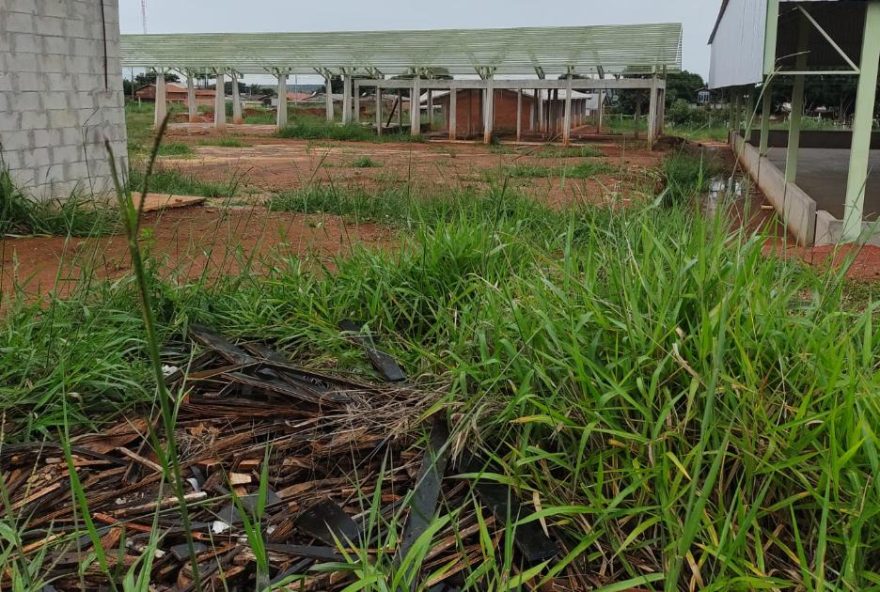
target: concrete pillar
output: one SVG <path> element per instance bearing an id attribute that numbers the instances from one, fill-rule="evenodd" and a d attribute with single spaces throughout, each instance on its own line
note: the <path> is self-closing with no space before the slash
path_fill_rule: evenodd
<path id="1" fill-rule="evenodd" d="M 215 94 L 214 117 L 214 127 L 221 128 L 226 125 L 226 111 L 225 88 L 225 76 L 222 70 L 218 70 L 216 74 Z"/>
<path id="2" fill-rule="evenodd" d="M 187 95 L 188 117 L 190 123 L 196 123 L 198 116 L 198 107 L 195 86 L 195 74 L 191 71 L 187 73 Z"/>
<path id="3" fill-rule="evenodd" d="M 449 139 L 453 141 L 457 139 L 457 103 L 458 89 L 454 87 L 450 89 L 449 110 Z"/>
<path id="4" fill-rule="evenodd" d="M 352 120 L 352 80 L 350 75 L 343 74 L 343 92 L 342 115 L 342 123 L 345 125 L 350 124 Z"/>
<path id="5" fill-rule="evenodd" d="M 232 86 L 233 114 L 233 123 L 237 125 L 243 124 L 244 120 L 239 85 L 239 78 L 238 73 L 233 71 L 231 74 Z"/>
<path id="6" fill-rule="evenodd" d="M 536 89 L 537 103 L 537 110 L 538 128 L 543 135 L 546 131 L 545 108 L 544 93 L 543 89 Z"/>
<path id="7" fill-rule="evenodd" d="M 433 131 L 433 121 L 434 117 L 433 102 L 433 90 L 428 88 L 427 93 L 427 103 L 428 125 L 428 129 Z"/>
<path id="8" fill-rule="evenodd" d="M 516 139 L 519 143 L 522 139 L 522 115 L 523 93 L 522 89 L 520 89 L 517 94 L 516 131 Z"/>
<path id="9" fill-rule="evenodd" d="M 571 77 L 568 77 L 567 82 L 566 95 L 564 108 L 563 127 L 563 144 L 567 145 L 570 143 L 572 122 L 572 84 Z"/>
<path id="10" fill-rule="evenodd" d="M 652 83 L 650 93 L 648 117 L 647 121 L 648 125 L 647 138 L 649 146 L 652 148 L 657 138 L 657 113 L 658 95 L 657 80 L 655 76 L 652 80 Z"/>
<path id="11" fill-rule="evenodd" d="M 154 115 L 154 127 L 159 128 L 167 117 L 167 97 L 165 77 L 165 73 L 164 69 L 157 69 L 156 86 L 156 91 Z"/>
<path id="12" fill-rule="evenodd" d="M 360 93 L 361 95 L 359 80 L 354 80 L 353 83 L 354 84 L 353 99 L 354 103 L 353 108 L 353 119 L 354 123 L 359 124 L 360 122 L 360 114 L 361 110 Z"/>
<path id="13" fill-rule="evenodd" d="M 376 123 L 377 135 L 381 136 L 383 131 L 384 124 L 383 120 L 382 105 L 383 107 L 382 89 L 377 86 L 375 101 L 376 99 L 375 112 L 375 119 Z"/>
<path id="14" fill-rule="evenodd" d="M 398 90 L 397 111 L 397 116 L 398 130 L 401 134 L 403 131 L 403 101 L 402 103 L 403 94 L 402 90 Z"/>
<path id="15" fill-rule="evenodd" d="M 288 77 L 287 74 L 278 74 L 278 86 L 277 90 L 278 100 L 276 123 L 277 128 L 281 129 L 287 126 L 288 122 L 287 84 Z"/>
<path id="16" fill-rule="evenodd" d="M 494 118 L 495 120 L 494 107 L 495 95 L 493 79 L 490 78 L 486 80 L 487 85 L 484 97 L 484 144 L 491 144 L 494 128 Z"/>
<path id="17" fill-rule="evenodd" d="M 597 133 L 600 134 L 602 133 L 604 113 L 604 91 L 599 89 L 598 100 L 597 127 Z"/>
<path id="18" fill-rule="evenodd" d="M 411 136 L 419 136 L 421 132 L 421 119 L 420 96 L 421 92 L 420 87 L 420 79 L 417 77 L 413 79 L 411 89 L 410 112 L 411 118 Z"/>
<path id="19" fill-rule="evenodd" d="M 658 108 L 657 133 L 658 137 L 663 135 L 665 128 L 666 97 L 666 89 L 659 89 L 658 100 Z"/>
<path id="20" fill-rule="evenodd" d="M 330 74 L 325 75 L 325 100 L 326 120 L 330 122 L 334 121 L 335 116 L 334 111 L 334 106 L 332 92 L 332 79 Z"/>
<path id="21" fill-rule="evenodd" d="M 844 212 L 843 241 L 857 241 L 862 233 L 862 223 L 864 215 L 864 200 L 868 174 L 870 147 L 878 76 L 878 63 L 880 63 L 880 4 L 873 2 L 867 4 L 867 11 L 853 128 L 853 134 Z"/>
<path id="22" fill-rule="evenodd" d="M 766 156 L 769 149 L 769 143 L 770 121 L 772 106 L 772 94 L 769 79 L 767 79 L 762 90 L 762 113 L 759 150 L 760 156 Z"/>

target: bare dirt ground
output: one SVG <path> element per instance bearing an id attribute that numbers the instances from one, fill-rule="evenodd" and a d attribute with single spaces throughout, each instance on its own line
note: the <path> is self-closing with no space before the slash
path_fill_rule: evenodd
<path id="1" fill-rule="evenodd" d="M 167 277 L 194 279 L 204 276 L 209 279 L 238 272 L 251 261 L 258 266 L 279 258 L 297 255 L 313 255 L 323 264 L 332 266 L 333 257 L 348 253 L 354 245 L 382 246 L 394 243 L 393 230 L 370 224 L 350 224 L 335 216 L 270 213 L 263 208 L 227 208 L 193 207 L 146 214 L 142 226 L 141 245 L 163 263 L 160 272 Z M 118 235 L 98 238 L 32 237 L 0 240 L 0 295 L 7 297 L 19 289 L 28 297 L 36 297 L 54 291 L 60 296 L 68 295 L 86 278 L 115 279 L 131 271 L 126 237 Z"/>
<path id="2" fill-rule="evenodd" d="M 631 199 L 640 194 L 650 194 L 657 182 L 655 169 L 662 159 L 663 151 L 647 151 L 643 143 L 605 142 L 591 145 L 602 151 L 603 157 L 575 158 L 541 157 L 542 145 L 493 148 L 474 143 L 402 142 L 375 143 L 286 140 L 258 136 L 248 137 L 249 148 L 230 148 L 198 145 L 212 132 L 199 129 L 199 133 L 172 131 L 168 140 L 193 144 L 196 157 L 161 157 L 160 167 L 180 171 L 206 181 L 228 182 L 232 178 L 240 180 L 245 194 L 257 195 L 293 190 L 315 184 L 367 188 L 408 186 L 414 190 L 430 188 L 434 194 L 439 190 L 459 191 L 484 188 L 500 182 L 509 167 L 547 167 L 555 171 L 548 177 L 511 177 L 508 186 L 558 207 L 576 203 L 605 203 Z M 611 171 L 584 178 L 567 177 L 565 171 L 588 162 L 605 165 Z M 357 166 L 359 159 L 369 158 L 375 166 L 367 168 Z"/>

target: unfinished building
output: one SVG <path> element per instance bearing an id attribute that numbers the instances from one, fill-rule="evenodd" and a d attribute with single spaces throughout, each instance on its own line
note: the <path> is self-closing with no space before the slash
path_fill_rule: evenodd
<path id="1" fill-rule="evenodd" d="M 880 217 L 880 188 L 868 171 L 880 165 L 880 152 L 871 148 L 880 145 L 880 139 L 873 131 L 880 60 L 880 2 L 859 0 L 724 0 L 710 43 L 712 47 L 711 88 L 727 90 L 732 105 L 730 122 L 731 142 L 743 163 L 801 245 L 862 241 L 880 244 L 876 220 Z M 855 77 L 857 92 L 852 128 L 803 130 L 806 80 L 818 77 Z M 784 80 L 791 82 L 791 112 L 786 130 L 771 130 L 772 89 Z"/>
<path id="2" fill-rule="evenodd" d="M 481 136 L 489 143 L 495 129 L 497 107 L 495 94 L 504 91 L 534 96 L 538 107 L 527 123 L 545 130 L 555 119 L 547 108 L 560 92 L 559 135 L 566 143 L 570 138 L 573 123 L 579 119 L 577 92 L 594 93 L 632 89 L 649 93 L 648 140 L 653 141 L 662 130 L 666 72 L 680 71 L 682 54 L 682 28 L 679 23 L 619 26 L 316 33 L 128 35 L 122 37 L 123 65 L 163 71 L 175 70 L 186 76 L 192 93 L 196 77 L 207 71 L 213 72 L 221 89 L 227 76 L 235 82 L 244 75 L 269 73 L 277 77 L 279 96 L 286 96 L 288 76 L 321 74 L 327 83 L 326 115 L 329 120 L 335 119 L 330 80 L 335 75 L 343 77 L 342 123 L 359 122 L 361 110 L 358 104 L 365 92 L 376 98 L 375 125 L 378 134 L 384 130 L 383 94 L 405 91 L 410 97 L 422 97 L 422 93 L 447 92 L 450 98 L 447 122 L 450 138 L 459 138 L 458 99 L 462 90 L 480 95 Z M 421 111 L 414 100 L 408 122 L 413 136 L 422 133 Z M 158 76 L 156 122 L 165 117 L 164 84 Z M 225 97 L 218 94 L 214 125 L 226 125 Z M 281 100 L 277 112 L 277 126 L 288 124 L 287 103 Z M 526 122 L 520 97 L 518 113 L 511 118 Z M 233 114 L 241 113 L 240 98 L 233 96 Z"/>
<path id="3" fill-rule="evenodd" d="M 105 140 L 109 141 L 122 170 L 126 170 L 127 148 L 119 43 L 118 0 L 1 0 L 0 5 L 0 156 L 14 183 L 26 194 L 37 199 L 66 198 L 72 195 L 90 196 L 107 192 L 113 189 Z"/>

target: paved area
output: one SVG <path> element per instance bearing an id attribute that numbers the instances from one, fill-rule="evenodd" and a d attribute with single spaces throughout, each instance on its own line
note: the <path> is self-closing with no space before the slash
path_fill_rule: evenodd
<path id="1" fill-rule="evenodd" d="M 806 148 L 800 150 L 797 184 L 817 202 L 817 210 L 826 210 L 838 219 L 842 219 L 844 215 L 844 205 L 849 162 L 849 150 L 814 148 Z M 870 159 L 870 171 L 864 209 L 865 218 L 873 220 L 880 217 L 880 150 L 873 150 Z M 786 148 L 771 148 L 768 155 L 769 159 L 784 171 L 786 156 Z"/>

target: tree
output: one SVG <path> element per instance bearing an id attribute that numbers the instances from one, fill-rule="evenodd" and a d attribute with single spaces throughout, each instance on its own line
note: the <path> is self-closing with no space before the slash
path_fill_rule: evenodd
<path id="1" fill-rule="evenodd" d="M 698 91 L 705 88 L 706 84 L 702 76 L 696 73 L 692 73 L 685 70 L 679 73 L 668 74 L 666 80 L 666 103 L 669 108 L 678 100 L 684 100 L 690 103 L 695 103 Z"/>
<path id="2" fill-rule="evenodd" d="M 157 76 L 156 72 L 150 71 L 149 72 L 137 74 L 134 79 L 135 90 L 149 85 L 155 84 Z M 166 82 L 176 83 L 181 81 L 177 73 L 169 72 L 165 72 L 164 77 Z"/>

